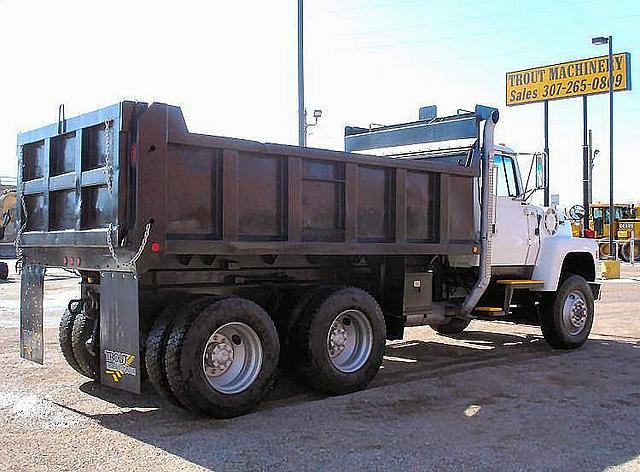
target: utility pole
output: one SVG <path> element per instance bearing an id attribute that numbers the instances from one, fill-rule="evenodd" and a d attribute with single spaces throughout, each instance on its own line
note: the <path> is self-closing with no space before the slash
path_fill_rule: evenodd
<path id="1" fill-rule="evenodd" d="M 587 97 L 585 94 L 583 97 L 583 206 L 584 210 L 583 223 L 583 237 L 585 232 L 589 226 L 589 207 L 590 203 L 589 198 L 589 148 L 588 139 L 589 135 L 588 126 L 588 116 Z"/>
<path id="2" fill-rule="evenodd" d="M 544 206 L 550 206 L 550 183 L 549 160 L 549 109 L 548 100 L 544 100 L 544 165 L 545 185 L 543 194 Z"/>
<path id="3" fill-rule="evenodd" d="M 608 60 L 609 70 L 609 115 L 610 127 L 609 131 L 610 145 L 610 205 L 609 211 L 610 215 L 609 235 L 610 245 L 611 259 L 616 260 L 616 251 L 614 251 L 614 220 L 615 216 L 614 211 L 614 150 L 613 109 L 614 87 L 613 64 L 613 58 L 612 37 L 611 34 L 608 38 L 609 54 Z"/>
<path id="4" fill-rule="evenodd" d="M 303 0 L 298 0 L 298 136 L 299 146 L 304 147 L 306 146 L 306 117 L 304 99 L 304 66 L 303 43 Z"/>
<path id="5" fill-rule="evenodd" d="M 592 131 L 593 130 L 589 129 L 588 134 L 588 152 L 589 158 L 588 181 L 588 200 L 590 206 L 593 202 L 593 178 L 594 158 L 594 154 L 592 136 Z"/>

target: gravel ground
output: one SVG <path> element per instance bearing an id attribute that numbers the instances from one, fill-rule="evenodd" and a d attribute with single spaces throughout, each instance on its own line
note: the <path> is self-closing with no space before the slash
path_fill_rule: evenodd
<path id="1" fill-rule="evenodd" d="M 591 338 L 581 350 L 565 352 L 549 349 L 536 328 L 476 321 L 461 335 L 443 337 L 426 328 L 410 328 L 403 341 L 389 343 L 383 369 L 367 390 L 333 399 L 320 397 L 284 377 L 255 413 L 225 421 L 199 418 L 165 404 L 147 388 L 142 397 L 104 388 L 83 379 L 65 364 L 57 346 L 57 321 L 67 301 L 78 293 L 78 280 L 63 272 L 51 272 L 46 281 L 45 312 L 46 366 L 32 364 L 18 358 L 18 313 L 19 283 L 15 275 L 0 285 L 0 360 L 3 374 L 0 383 L 0 470 L 198 470 L 204 468 L 219 470 L 497 470 L 640 470 L 640 269 L 624 267 L 624 280 L 605 282 Z"/>

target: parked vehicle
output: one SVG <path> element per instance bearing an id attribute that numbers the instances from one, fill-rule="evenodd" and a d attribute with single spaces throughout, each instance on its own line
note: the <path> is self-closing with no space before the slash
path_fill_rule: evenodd
<path id="1" fill-rule="evenodd" d="M 18 195 L 24 197 L 26 212 L 18 208 L 19 254 L 22 265 L 21 308 L 21 356 L 43 363 L 42 308 L 45 267 L 76 269 L 82 277 L 81 298 L 71 301 L 60 323 L 60 347 L 71 368 L 105 385 L 139 393 L 144 375 L 161 395 L 180 406 L 217 417 L 229 417 L 249 412 L 270 391 L 278 364 L 318 391 L 335 396 L 362 389 L 374 378 L 382 363 L 386 339 L 402 339 L 406 326 L 429 325 L 443 335 L 462 332 L 472 319 L 501 320 L 541 326 L 546 341 L 556 348 L 569 349 L 581 346 L 589 336 L 600 286 L 595 282 L 596 244 L 591 240 L 572 237 L 569 221 L 553 208 L 541 208 L 527 202 L 533 188 L 524 188 L 514 150 L 494 144 L 494 128 L 499 118 L 498 110 L 477 105 L 474 112 L 438 118 L 422 110 L 418 121 L 376 128 L 346 128 L 344 152 L 271 144 L 190 133 L 179 108 L 167 105 L 125 102 L 18 136 L 20 168 Z"/>
<path id="2" fill-rule="evenodd" d="M 640 219 L 634 204 L 614 204 L 614 217 L 613 221 L 614 233 L 614 248 L 612 253 L 609 237 L 610 219 L 609 215 L 610 211 L 609 203 L 595 203 L 589 206 L 589 228 L 582 230 L 585 208 L 581 205 L 574 205 L 569 211 L 569 215 L 572 220 L 572 230 L 574 236 L 582 236 L 597 239 L 600 258 L 607 259 L 615 252 L 616 257 L 626 262 L 640 261 Z"/>
<path id="3" fill-rule="evenodd" d="M 12 243 L 15 239 L 15 231 L 13 226 L 14 220 L 16 201 L 16 190 L 15 186 L 4 185 L 2 177 L 0 180 L 0 258 L 5 257 L 14 257 L 14 247 Z M 9 268 L 7 263 L 0 261 L 0 280 L 5 280 L 8 278 Z M 5 241 L 11 241 L 6 244 Z"/>

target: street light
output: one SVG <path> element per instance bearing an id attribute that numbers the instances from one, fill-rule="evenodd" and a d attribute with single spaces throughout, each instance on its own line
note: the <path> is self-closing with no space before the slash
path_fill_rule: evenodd
<path id="1" fill-rule="evenodd" d="M 322 110 L 316 109 L 313 112 L 314 123 L 307 123 L 306 116 L 307 118 L 307 111 L 305 108 L 303 115 L 304 116 L 303 125 L 304 126 L 303 135 L 302 146 L 306 147 L 307 143 L 308 128 L 313 127 L 318 125 L 318 121 L 322 116 Z"/>
<path id="2" fill-rule="evenodd" d="M 609 48 L 608 54 L 609 90 L 609 110 L 610 156 L 610 191 L 609 222 L 609 236 L 610 258 L 615 260 L 616 256 L 614 249 L 614 199 L 614 181 L 613 158 L 613 91 L 613 59 L 612 36 L 605 37 L 601 36 L 592 38 L 592 45 L 603 45 L 608 44 Z"/>

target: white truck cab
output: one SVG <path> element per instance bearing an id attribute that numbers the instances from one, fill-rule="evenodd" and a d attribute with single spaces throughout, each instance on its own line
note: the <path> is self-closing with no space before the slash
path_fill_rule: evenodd
<path id="1" fill-rule="evenodd" d="M 545 338 L 553 347 L 574 348 L 585 342 L 591 329 L 600 287 L 596 280 L 597 246 L 593 240 L 573 237 L 569 220 L 553 206 L 545 207 L 531 203 L 532 194 L 545 187 L 544 154 L 524 154 L 494 141 L 494 127 L 499 118 L 498 110 L 478 105 L 474 112 L 458 111 L 457 115 L 438 118 L 436 106 L 421 107 L 418 121 L 404 124 L 350 129 L 348 150 L 403 159 L 426 160 L 434 159 L 469 167 L 478 166 L 479 171 L 474 189 L 473 210 L 460 209 L 460 215 L 473 214 L 475 234 L 479 244 L 473 254 L 450 253 L 444 257 L 442 278 L 445 296 L 434 302 L 432 312 L 408 317 L 405 325 L 428 324 L 440 333 L 449 334 L 461 332 L 474 319 L 498 319 L 540 326 Z M 477 133 L 462 126 L 474 116 L 487 118 L 482 129 L 476 121 Z M 526 155 L 530 160 L 527 172 L 521 172 L 518 159 Z"/>
<path id="2" fill-rule="evenodd" d="M 529 190 L 527 183 L 523 181 L 518 161 L 518 152 L 504 145 L 495 145 L 494 165 L 495 169 L 495 213 L 493 239 L 492 265 L 497 272 L 512 268 L 513 272 L 544 283 L 532 290 L 549 291 L 556 291 L 562 274 L 563 264 L 568 263 L 595 270 L 597 258 L 597 244 L 589 239 L 573 237 L 569 221 L 563 213 L 553 207 L 545 208 L 528 202 L 534 188 Z M 541 177 L 542 169 L 538 169 L 536 187 L 542 186 Z M 535 154 L 532 166 L 538 165 Z"/>

